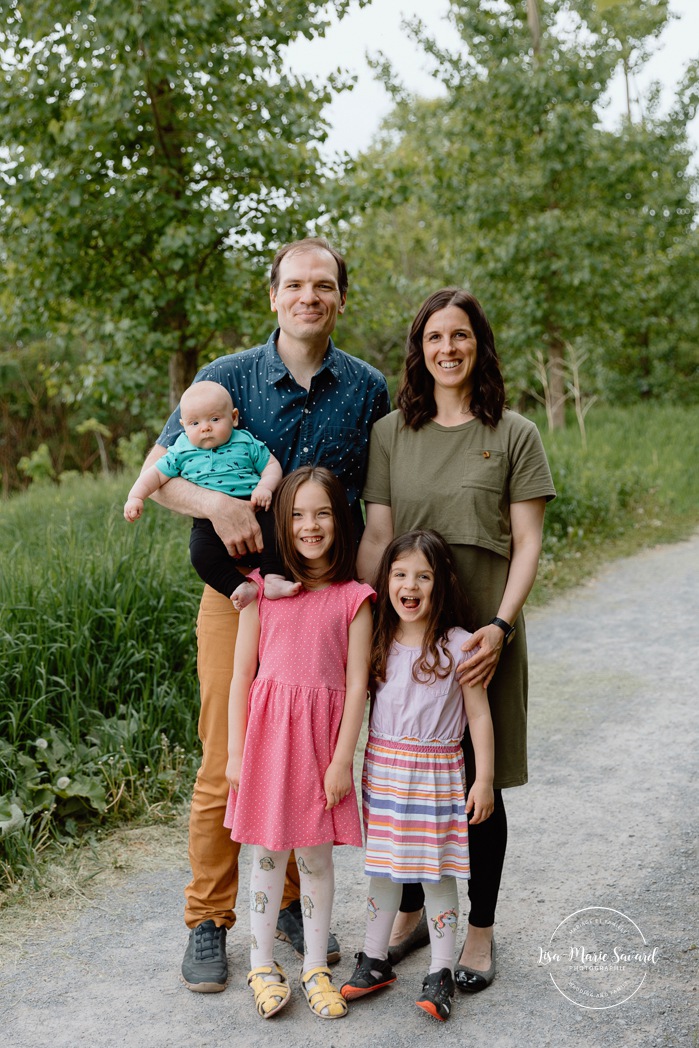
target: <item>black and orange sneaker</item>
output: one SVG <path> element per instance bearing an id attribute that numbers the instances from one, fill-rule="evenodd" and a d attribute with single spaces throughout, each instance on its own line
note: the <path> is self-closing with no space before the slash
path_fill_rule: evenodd
<path id="1" fill-rule="evenodd" d="M 423 981 L 422 994 L 416 1003 L 418 1007 L 440 1021 L 446 1021 L 449 1017 L 455 990 L 455 986 L 452 972 L 446 967 L 435 973 L 428 974 Z"/>
<path id="2" fill-rule="evenodd" d="M 345 1000 L 354 1000 L 391 984 L 396 981 L 397 977 L 388 961 L 368 957 L 363 951 L 354 955 L 358 961 L 353 973 L 349 980 L 341 987 L 340 991 Z"/>

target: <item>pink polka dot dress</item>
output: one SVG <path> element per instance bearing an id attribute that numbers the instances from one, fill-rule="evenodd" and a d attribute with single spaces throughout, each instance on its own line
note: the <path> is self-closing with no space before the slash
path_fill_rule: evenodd
<path id="1" fill-rule="evenodd" d="M 259 667 L 248 699 L 248 721 L 238 793 L 230 791 L 224 823 L 236 842 L 262 845 L 274 851 L 329 843 L 362 846 L 361 828 L 355 789 L 329 812 L 325 812 L 324 776 L 333 755 L 343 714 L 349 626 L 364 601 L 375 596 L 370 586 L 352 581 L 313 591 L 304 590 L 295 597 L 269 601 L 259 592 L 258 603 L 260 620 Z"/>

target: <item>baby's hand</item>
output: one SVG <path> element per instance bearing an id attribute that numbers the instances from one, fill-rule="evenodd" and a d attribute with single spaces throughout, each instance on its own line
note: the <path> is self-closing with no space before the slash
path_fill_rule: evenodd
<path id="1" fill-rule="evenodd" d="M 272 500 L 272 492 L 269 488 L 262 484 L 258 484 L 251 494 L 250 498 L 251 504 L 258 508 L 267 510 L 270 508 Z"/>
<path id="2" fill-rule="evenodd" d="M 238 611 L 241 611 L 250 603 L 257 598 L 258 589 L 257 585 L 253 582 L 246 580 L 235 589 L 230 598 L 234 608 Z"/>
<path id="3" fill-rule="evenodd" d="M 267 599 L 273 600 L 286 597 L 291 597 L 296 595 L 301 591 L 302 587 L 301 583 L 293 583 L 280 575 L 274 574 L 267 574 L 264 580 L 264 594 Z"/>
<path id="4" fill-rule="evenodd" d="M 127 500 L 124 507 L 124 517 L 129 522 L 134 522 L 142 515 L 144 504 L 143 500 L 136 497 L 132 497 Z"/>
<path id="5" fill-rule="evenodd" d="M 467 798 L 466 807 L 467 813 L 473 811 L 473 817 L 469 820 L 470 824 L 477 824 L 485 821 L 492 813 L 494 809 L 494 797 L 492 783 L 486 783 L 476 780 L 470 790 Z"/>

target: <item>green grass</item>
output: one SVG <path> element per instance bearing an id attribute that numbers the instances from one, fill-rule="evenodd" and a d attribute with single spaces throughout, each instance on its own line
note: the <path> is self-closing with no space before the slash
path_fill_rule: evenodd
<path id="1" fill-rule="evenodd" d="M 686 537 L 699 525 L 699 431 L 696 409 L 665 404 L 649 403 L 627 408 L 592 407 L 586 420 L 587 448 L 584 452 L 579 430 L 573 418 L 564 432 L 546 433 L 544 417 L 537 418 L 549 459 L 558 496 L 547 508 L 543 554 L 536 589 L 531 599 L 541 604 L 555 592 L 587 578 L 604 562 L 654 544 L 673 541 Z"/>
<path id="2" fill-rule="evenodd" d="M 199 750 L 196 732 L 198 703 L 194 625 L 200 584 L 189 564 L 187 549 L 188 522 L 150 504 L 140 523 L 127 526 L 122 517 L 123 481 L 75 479 L 58 488 L 41 486 L 0 505 L 2 574 L 0 593 L 0 825 L 15 827 L 0 840 L 0 875 L 7 883 L 31 870 L 37 851 L 55 838 L 66 840 L 84 828 L 161 807 L 188 793 Z"/>
<path id="3" fill-rule="evenodd" d="M 128 526 L 120 515 L 128 482 L 84 477 L 56 486 L 36 486 L 0 505 L 0 884 L 7 894 L 41 881 L 41 857 L 52 844 L 70 848 L 89 832 L 101 832 L 125 820 L 163 817 L 188 797 L 198 759 L 195 619 L 201 584 L 188 563 L 188 521 L 150 504 L 140 522 Z M 574 421 L 564 433 L 543 435 L 559 497 L 548 506 L 539 580 L 531 599 L 539 603 L 596 571 L 603 562 L 653 544 L 685 537 L 699 524 L 699 430 L 694 409 L 644 404 L 624 409 L 593 408 L 587 418 L 587 452 Z"/>

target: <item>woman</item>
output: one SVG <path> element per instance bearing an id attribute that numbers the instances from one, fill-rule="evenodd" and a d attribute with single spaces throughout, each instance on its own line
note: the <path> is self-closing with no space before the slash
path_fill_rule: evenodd
<path id="1" fill-rule="evenodd" d="M 491 983 L 495 972 L 494 917 L 506 846 L 507 825 L 501 790 L 527 782 L 526 733 L 527 685 L 526 642 L 522 609 L 536 577 L 541 544 L 545 505 L 555 494 L 547 461 L 535 424 L 505 409 L 505 392 L 491 327 L 477 299 L 459 288 L 444 288 L 428 297 L 415 318 L 408 337 L 405 368 L 397 396 L 398 409 L 373 426 L 365 490 L 367 524 L 358 554 L 359 577 L 371 582 L 383 550 L 393 537 L 415 529 L 434 529 L 444 536 L 454 552 L 460 580 L 475 612 L 474 633 L 464 652 L 476 651 L 460 669 L 462 682 L 487 686 L 495 735 L 495 809 L 489 820 L 470 830 L 471 865 L 469 929 L 454 978 L 463 991 L 478 992 Z M 419 890 L 405 891 L 394 933 L 400 943 L 388 956 L 395 963 L 427 939 Z M 468 783 L 473 781 L 474 764 L 468 729 L 463 741 Z"/>

